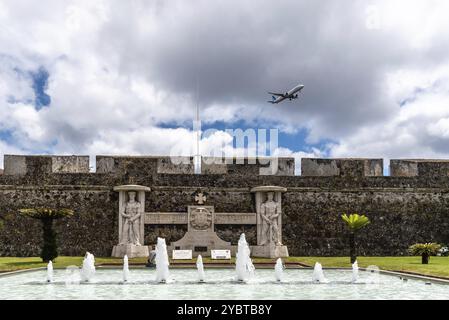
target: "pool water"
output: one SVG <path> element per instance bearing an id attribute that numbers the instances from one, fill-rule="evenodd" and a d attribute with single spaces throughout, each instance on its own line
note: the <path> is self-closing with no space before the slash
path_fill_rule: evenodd
<path id="1" fill-rule="evenodd" d="M 197 269 L 170 269 L 170 281 L 164 284 L 155 282 L 156 273 L 155 269 L 131 269 L 128 282 L 123 283 L 122 269 L 97 269 L 94 277 L 90 283 L 80 283 L 76 272 L 71 274 L 65 270 L 54 270 L 53 283 L 46 283 L 46 270 L 21 273 L 9 276 L 0 277 L 0 299 L 147 299 L 221 299 L 238 300 L 253 299 L 257 300 L 270 299 L 425 299 L 449 299 L 449 285 L 436 283 L 429 284 L 422 280 L 409 279 L 405 281 L 397 276 L 360 271 L 359 283 L 351 283 L 352 275 L 351 270 L 323 270 L 330 283 L 315 283 L 311 282 L 313 270 L 305 269 L 288 269 L 284 271 L 284 277 L 282 282 L 276 282 L 274 270 L 270 269 L 262 269 L 256 270 L 254 277 L 246 283 L 239 283 L 235 281 L 235 271 L 231 269 L 215 269 L 205 269 L 205 283 L 197 283 Z"/>

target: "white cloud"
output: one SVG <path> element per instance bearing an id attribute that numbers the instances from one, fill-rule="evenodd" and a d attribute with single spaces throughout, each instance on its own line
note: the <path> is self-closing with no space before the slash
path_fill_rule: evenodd
<path id="1" fill-rule="evenodd" d="M 395 75 L 388 75 L 388 91 L 392 98 L 389 120 L 369 126 L 365 126 L 355 131 L 351 136 L 341 139 L 338 144 L 332 145 L 330 149 L 330 156 L 357 156 L 395 158 L 407 157 L 412 158 L 449 158 L 449 78 L 443 70 L 448 70 L 446 65 L 433 70 L 401 70 Z M 399 105 L 399 101 L 404 101 L 403 106 Z"/>
<path id="2" fill-rule="evenodd" d="M 397 157 L 449 157 L 448 73 L 449 23 L 446 14 L 449 4 L 444 1 L 425 2 L 419 1 L 380 1 L 342 6 L 298 1 L 281 1 L 275 4 L 254 2 L 221 2 L 214 7 L 206 0 L 187 5 L 182 1 L 154 2 L 68 1 L 50 0 L 37 4 L 19 0 L 0 3 L 0 133 L 6 130 L 12 139 L 1 141 L 1 153 L 11 150 L 18 153 L 40 152 L 96 154 L 167 154 L 177 145 L 183 150 L 193 150 L 194 135 L 189 128 L 198 101 L 204 122 L 224 121 L 232 124 L 238 120 L 278 127 L 285 132 L 293 133 L 305 128 L 308 133 L 306 143 L 316 143 L 323 139 L 335 141 L 328 151 L 330 156 Z M 28 72 L 36 70 L 43 65 L 50 74 L 47 92 L 51 97 L 51 106 L 37 110 L 33 107 L 34 93 Z M 266 104 L 265 90 L 281 90 L 297 81 L 305 81 L 304 94 L 297 103 L 274 106 Z M 228 152 L 233 149 L 229 135 L 222 131 L 202 140 L 204 153 L 221 147 Z M 294 150 L 279 148 L 280 154 L 292 156 L 324 156 L 327 151 L 299 147 Z M 166 128 L 160 124 L 183 125 L 180 129 Z"/>
<path id="3" fill-rule="evenodd" d="M 448 138 L 449 140 L 449 118 L 444 118 L 439 120 L 434 124 L 429 124 L 427 127 L 429 134 L 438 137 L 444 138 Z"/>

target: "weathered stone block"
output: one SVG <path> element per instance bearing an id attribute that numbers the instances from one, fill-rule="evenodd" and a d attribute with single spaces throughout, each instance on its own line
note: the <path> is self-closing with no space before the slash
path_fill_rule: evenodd
<path id="1" fill-rule="evenodd" d="M 25 175 L 27 172 L 26 160 L 26 156 L 18 155 L 4 155 L 4 174 L 7 175 Z"/>
<path id="2" fill-rule="evenodd" d="M 89 156 L 52 156 L 52 173 L 89 173 Z"/>
<path id="3" fill-rule="evenodd" d="M 433 159 L 429 160 L 425 159 L 402 159 L 400 160 L 390 160 L 390 166 L 391 176 L 403 177 L 412 176 L 437 177 L 449 176 L 449 160 L 441 160 Z"/>
<path id="4" fill-rule="evenodd" d="M 383 176 L 383 159 L 365 159 L 364 161 L 363 159 L 364 167 L 364 176 Z"/>
<path id="5" fill-rule="evenodd" d="M 301 176 L 336 176 L 340 175 L 340 170 L 337 164 L 337 160 L 333 159 L 325 159 L 305 158 L 301 158 Z"/>
<path id="6" fill-rule="evenodd" d="M 267 157 L 259 158 L 226 158 L 202 157 L 201 173 L 206 174 L 222 174 L 245 175 L 249 176 L 254 175 L 260 175 L 289 176 L 294 176 L 295 172 L 295 162 L 294 158 L 280 157 L 276 159 Z"/>
<path id="7" fill-rule="evenodd" d="M 120 175 L 138 176 L 143 173 L 148 174 L 156 173 L 158 160 L 158 159 L 162 157 L 142 156 L 96 156 L 96 173 L 108 173 Z"/>
<path id="8" fill-rule="evenodd" d="M 113 157 L 97 156 L 96 159 L 96 172 L 99 173 L 110 173 L 114 172 L 115 166 L 115 161 Z"/>
<path id="9" fill-rule="evenodd" d="M 14 175 L 23 175 L 27 174 L 31 175 L 41 173 L 39 174 L 62 173 L 89 173 L 89 156 L 48 156 L 46 155 L 38 156 L 6 155 L 5 155 L 4 160 L 5 170 L 5 174 Z"/>
<path id="10" fill-rule="evenodd" d="M 301 175 L 304 176 L 383 176 L 383 159 L 327 159 L 301 158 Z"/>
<path id="11" fill-rule="evenodd" d="M 39 177 L 43 175 L 46 175 L 51 174 L 52 170 L 52 160 L 51 156 L 45 156 L 26 156 L 26 174 L 30 176 Z"/>
<path id="12" fill-rule="evenodd" d="M 228 173 L 227 166 L 224 159 L 223 158 L 209 157 L 202 157 L 201 162 L 201 173 L 204 174 L 226 174 Z"/>
<path id="13" fill-rule="evenodd" d="M 277 171 L 275 168 L 275 173 L 273 174 L 276 176 L 294 176 L 295 174 L 295 159 L 293 158 L 277 158 Z M 276 165 L 276 160 L 272 159 L 271 159 L 269 164 L 261 166 L 269 170 L 262 170 L 259 175 L 273 175 L 272 173 L 274 173 L 268 168 L 272 165 L 274 169 Z"/>
<path id="14" fill-rule="evenodd" d="M 195 172 L 193 157 L 162 157 L 157 159 L 157 173 L 162 174 L 194 174 Z"/>
<path id="15" fill-rule="evenodd" d="M 418 166 L 416 161 L 404 160 L 399 160 L 393 159 L 391 160 L 390 161 L 390 176 L 397 177 L 408 177 L 417 176 L 418 174 Z"/>
<path id="16" fill-rule="evenodd" d="M 418 170 L 418 176 L 436 177 L 440 177 L 449 176 L 449 161 L 445 160 L 420 160 L 417 162 Z"/>

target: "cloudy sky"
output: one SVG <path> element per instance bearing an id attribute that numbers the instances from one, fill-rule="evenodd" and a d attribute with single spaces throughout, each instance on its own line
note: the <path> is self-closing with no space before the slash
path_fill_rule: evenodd
<path id="1" fill-rule="evenodd" d="M 219 130 L 202 140 L 202 152 L 217 148 L 233 149 L 232 139 L 224 130 L 228 128 L 279 128 L 279 147 L 274 153 L 287 156 L 406 158 L 449 158 L 449 1 L 435 1 L 281 1 L 150 1 L 37 1 L 5 0 L 0 2 L 0 154 L 142 154 L 167 155 L 177 146 L 193 146 L 192 120 L 196 104 L 200 104 L 203 129 L 212 128 Z M 277 105 L 268 104 L 266 90 L 284 91 L 301 82 L 306 86 L 298 100 Z"/>

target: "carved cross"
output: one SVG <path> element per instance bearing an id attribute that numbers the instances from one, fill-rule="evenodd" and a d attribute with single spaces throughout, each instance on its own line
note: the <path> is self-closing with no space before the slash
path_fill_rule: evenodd
<path id="1" fill-rule="evenodd" d="M 201 192 L 196 195 L 195 196 L 195 201 L 199 204 L 201 205 L 205 203 L 207 199 L 205 195 L 204 196 L 202 192 Z"/>
<path id="2" fill-rule="evenodd" d="M 134 176 L 130 176 L 128 179 L 128 183 L 131 184 L 136 184 L 135 177 Z"/>

